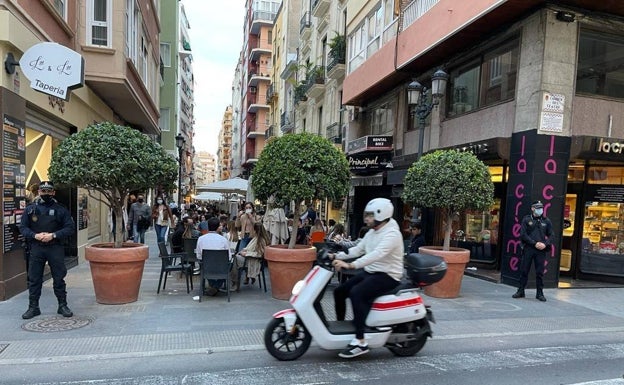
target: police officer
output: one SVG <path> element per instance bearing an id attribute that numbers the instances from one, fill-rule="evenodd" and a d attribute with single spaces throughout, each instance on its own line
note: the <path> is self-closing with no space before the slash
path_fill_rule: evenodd
<path id="1" fill-rule="evenodd" d="M 20 225 L 20 231 L 31 246 L 28 271 L 29 309 L 22 315 L 22 319 L 29 319 L 41 314 L 39 307 L 39 299 L 41 295 L 44 267 L 47 260 L 53 279 L 53 289 L 59 305 L 57 313 L 65 317 L 72 317 L 74 313 L 67 307 L 65 278 L 67 271 L 64 260 L 64 247 L 61 241 L 74 234 L 75 230 L 74 222 L 68 210 L 57 202 L 54 198 L 55 192 L 52 182 L 44 181 L 39 184 L 38 196 L 32 203 L 27 206 Z"/>
<path id="2" fill-rule="evenodd" d="M 543 293 L 543 278 L 547 253 L 551 248 L 553 233 L 553 229 L 551 221 L 544 215 L 543 210 L 544 206 L 541 201 L 534 201 L 531 206 L 531 214 L 524 217 L 521 224 L 521 239 L 523 247 L 523 255 L 521 265 L 521 274 L 520 285 L 517 291 L 512 297 L 515 298 L 521 298 L 525 297 L 525 289 L 528 279 L 528 274 L 531 268 L 531 264 L 534 263 L 536 278 L 536 299 L 545 303 L 546 299 Z"/>

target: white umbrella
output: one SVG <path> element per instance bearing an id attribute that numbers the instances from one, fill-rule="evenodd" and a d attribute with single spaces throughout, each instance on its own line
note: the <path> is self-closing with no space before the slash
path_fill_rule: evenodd
<path id="1" fill-rule="evenodd" d="M 201 193 L 195 196 L 194 197 L 195 200 L 206 201 L 219 201 L 223 200 L 223 195 L 222 193 L 214 192 L 201 192 Z"/>
<path id="2" fill-rule="evenodd" d="M 219 181 L 206 185 L 197 186 L 196 190 L 200 192 L 213 192 L 235 194 L 233 193 L 244 195 L 246 194 L 248 187 L 248 181 L 239 177 L 229 179 L 220 181 Z"/>

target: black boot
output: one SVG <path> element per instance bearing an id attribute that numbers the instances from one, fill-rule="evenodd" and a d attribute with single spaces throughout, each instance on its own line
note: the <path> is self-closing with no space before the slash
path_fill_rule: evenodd
<path id="1" fill-rule="evenodd" d="M 524 298 L 525 296 L 525 292 L 523 288 L 519 288 L 516 293 L 515 292 L 512 296 L 512 298 Z"/>
<path id="2" fill-rule="evenodd" d="M 29 307 L 28 309 L 22 316 L 23 319 L 30 319 L 41 314 L 41 312 L 39 308 L 38 300 L 31 300 L 33 299 L 29 300 Z"/>
<path id="3" fill-rule="evenodd" d="M 547 301 L 541 290 L 538 290 L 536 294 L 536 299 L 542 302 L 546 302 Z"/>
<path id="4" fill-rule="evenodd" d="M 66 299 L 60 299 L 58 300 L 59 306 L 57 312 L 59 314 L 63 316 L 64 317 L 71 317 L 73 316 L 73 312 L 71 311 L 67 305 Z"/>

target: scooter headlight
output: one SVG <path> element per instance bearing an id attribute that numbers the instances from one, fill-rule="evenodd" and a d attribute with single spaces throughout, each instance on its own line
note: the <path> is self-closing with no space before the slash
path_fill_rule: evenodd
<path id="1" fill-rule="evenodd" d="M 305 286 L 306 283 L 305 280 L 299 280 L 294 286 L 292 290 L 292 295 L 296 295 L 295 296 L 299 295 L 302 290 Z"/>

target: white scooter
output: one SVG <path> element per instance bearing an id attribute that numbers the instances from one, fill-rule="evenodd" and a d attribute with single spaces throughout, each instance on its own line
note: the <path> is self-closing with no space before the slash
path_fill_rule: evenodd
<path id="1" fill-rule="evenodd" d="M 327 287 L 334 274 L 334 270 L 326 248 L 318 252 L 317 263 L 305 277 L 294 286 L 289 302 L 293 307 L 275 313 L 265 330 L 264 337 L 265 346 L 269 353 L 280 361 L 295 360 L 306 352 L 314 338 L 320 348 L 328 350 L 342 350 L 355 338 L 355 327 L 351 321 L 331 321 L 326 319 L 321 302 Z M 440 281 L 446 272 L 447 266 L 443 259 L 434 256 L 421 254 L 410 254 L 404 259 L 408 280 L 404 279 L 398 287 L 375 300 L 367 317 L 365 336 L 371 348 L 386 347 L 396 356 L 412 356 L 421 350 L 432 333 L 429 321 L 435 322 L 430 308 L 424 304 L 418 292 L 418 288 Z"/>

